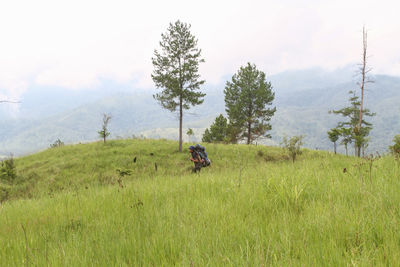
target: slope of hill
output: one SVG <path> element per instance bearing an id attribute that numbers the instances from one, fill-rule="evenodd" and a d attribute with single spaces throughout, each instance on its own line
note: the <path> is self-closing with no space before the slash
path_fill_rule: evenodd
<path id="1" fill-rule="evenodd" d="M 28 197 L 38 197 L 67 189 L 81 188 L 85 186 L 97 186 L 117 183 L 119 176 L 117 170 L 128 170 L 133 173 L 126 179 L 152 177 L 162 175 L 177 176 L 191 173 L 191 164 L 189 160 L 189 153 L 178 153 L 176 141 L 143 139 L 129 139 L 127 140 L 112 140 L 104 144 L 100 142 L 59 147 L 48 149 L 40 153 L 16 159 L 16 164 L 18 168 L 18 178 L 7 194 L 8 198 Z M 213 156 L 213 161 L 235 164 L 239 164 L 245 157 L 254 164 L 264 161 L 265 156 L 271 160 L 284 160 L 288 158 L 280 148 L 269 148 L 261 147 L 249 149 L 245 146 L 228 146 L 210 145 L 206 147 Z M 220 172 L 226 165 L 213 165 L 213 172 Z M 264 152 L 261 156 L 257 156 L 257 150 Z M 189 148 L 189 143 L 183 145 Z"/>
<path id="2" fill-rule="evenodd" d="M 400 199 L 399 166 L 391 156 L 371 161 L 323 152 L 305 150 L 296 163 L 289 161 L 281 149 L 262 146 L 230 145 L 209 145 L 207 149 L 213 165 L 197 174 L 192 174 L 187 153 L 177 153 L 177 141 L 135 140 L 117 141 L 60 147 L 16 160 L 17 178 L 12 184 L 1 184 L 2 192 L 8 189 L 12 198 L 0 204 L 0 266 L 32 265 L 37 266 L 174 266 L 178 265 L 211 266 L 231 265 L 238 266 L 315 266 L 379 265 L 398 266 L 400 257 L 399 241 Z M 136 164 L 131 160 L 136 156 Z"/>
<path id="3" fill-rule="evenodd" d="M 58 110 L 49 104 L 48 110 L 56 112 L 50 116 L 42 109 L 30 112 L 37 115 L 31 117 L 23 116 L 19 120 L 13 119 L 3 120 L 0 129 L 0 155 L 6 155 L 10 153 L 17 155 L 29 153 L 46 148 L 58 138 L 67 143 L 75 143 L 92 141 L 98 138 L 97 133 L 101 125 L 102 113 L 111 113 L 113 117 L 110 123 L 111 138 L 138 136 L 142 135 L 149 138 L 162 138 L 177 139 L 177 133 L 178 123 L 176 114 L 163 110 L 152 97 L 154 90 L 132 92 L 125 91 L 106 96 L 106 92 L 100 91 L 99 95 L 88 97 L 91 103 L 81 104 L 86 94 L 76 94 L 80 97 L 73 110 L 69 110 L 64 106 Z M 333 72 L 325 72 L 319 69 L 312 70 L 287 72 L 271 77 L 276 96 L 274 103 L 278 109 L 272 120 L 272 139 L 267 144 L 279 145 L 284 135 L 305 135 L 305 147 L 314 148 L 327 150 L 333 146 L 328 140 L 326 132 L 342 118 L 328 114 L 329 110 L 340 108 L 347 104 L 349 90 L 355 90 L 357 86 L 347 75 L 352 73 L 346 69 Z M 385 152 L 394 135 L 400 133 L 400 78 L 381 75 L 376 75 L 374 84 L 369 84 L 366 94 L 366 106 L 378 115 L 371 120 L 374 126 L 367 153 Z M 219 113 L 224 113 L 224 107 L 223 84 L 205 90 L 207 94 L 204 104 L 184 113 L 184 129 L 193 128 L 196 136 L 190 141 L 199 142 L 205 128 L 209 126 Z M 70 103 L 75 97 L 65 97 Z M 25 108 L 24 114 L 30 114 L 29 109 Z M 62 93 L 54 95 L 62 97 Z M 33 102 L 29 102 L 33 110 Z M 344 152 L 343 147 L 338 150 Z M 57 98 L 56 104 L 61 100 Z M 188 141 L 187 135 L 183 137 Z"/>

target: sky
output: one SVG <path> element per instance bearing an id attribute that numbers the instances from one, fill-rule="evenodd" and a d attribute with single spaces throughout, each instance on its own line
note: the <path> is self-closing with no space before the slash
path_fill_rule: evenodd
<path id="1" fill-rule="evenodd" d="M 170 22 L 178 20 L 192 24 L 191 31 L 198 39 L 198 45 L 206 62 L 199 67 L 202 77 L 208 84 L 217 84 L 248 62 L 255 64 L 269 76 L 283 71 L 319 67 L 331 70 L 360 62 L 362 50 L 362 29 L 364 24 L 368 32 L 368 59 L 374 73 L 400 76 L 400 21 L 398 15 L 400 1 L 390 0 L 320 0 L 285 0 L 275 1 L 237 0 L 201 1 L 181 0 L 159 1 L 112 0 L 108 1 L 96 0 L 0 0 L 0 99 L 18 100 L 29 88 L 40 86 L 55 87 L 76 90 L 96 90 L 104 79 L 131 86 L 133 90 L 155 87 L 150 77 L 152 70 L 151 58 Z"/>

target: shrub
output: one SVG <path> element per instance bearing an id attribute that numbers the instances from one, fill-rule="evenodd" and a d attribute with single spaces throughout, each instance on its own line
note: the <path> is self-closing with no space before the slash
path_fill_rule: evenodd
<path id="1" fill-rule="evenodd" d="M 5 181 L 9 183 L 13 183 L 16 177 L 16 169 L 12 155 L 10 158 L 5 160 L 1 162 L 0 171 L 0 180 Z"/>
<path id="2" fill-rule="evenodd" d="M 8 200 L 9 196 L 9 192 L 8 192 L 7 188 L 4 187 L 0 185 L 0 203 L 2 203 L 7 200 Z"/>
<path id="3" fill-rule="evenodd" d="M 389 146 L 389 148 L 391 152 L 395 157 L 396 159 L 400 159 L 400 135 L 396 135 L 393 140 L 394 144 L 393 146 Z"/>
<path id="4" fill-rule="evenodd" d="M 59 139 L 58 139 L 52 144 L 50 144 L 50 147 L 53 148 L 64 146 L 64 142 L 63 142 Z"/>
<path id="5" fill-rule="evenodd" d="M 301 154 L 301 146 L 303 143 L 302 139 L 303 141 L 304 136 L 300 135 L 302 136 L 294 136 L 290 138 L 286 137 L 283 138 L 282 146 L 288 151 L 289 155 L 292 159 L 293 163 L 294 162 L 297 156 Z"/>

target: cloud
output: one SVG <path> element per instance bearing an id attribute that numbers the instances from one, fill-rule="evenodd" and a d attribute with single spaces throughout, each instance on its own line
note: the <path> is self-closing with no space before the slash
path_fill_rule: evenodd
<path id="1" fill-rule="evenodd" d="M 370 64 L 378 71 L 400 76 L 398 48 L 400 44 L 400 29 L 397 12 L 400 6 L 396 1 L 373 1 L 369 0 L 343 1 L 263 1 L 259 0 L 243 1 L 186 1 L 182 0 L 162 1 L 131 1 L 117 0 L 113 1 L 43 0 L 27 1 L 3 1 L 0 5 L 0 30 L 3 40 L 0 51 L 0 92 L 7 97 L 19 97 L 31 84 L 62 87 L 76 90 L 97 88 L 102 79 L 112 79 L 119 83 L 127 83 L 136 88 L 149 88 L 153 86 L 150 76 L 152 70 L 151 59 L 154 50 L 158 48 L 161 33 L 165 31 L 169 23 L 179 19 L 192 24 L 192 32 L 198 39 L 206 62 L 200 69 L 203 77 L 210 83 L 219 83 L 226 75 L 236 72 L 239 67 L 249 61 L 254 63 L 270 75 L 288 69 L 298 69 L 319 66 L 332 69 L 360 61 L 361 50 L 361 30 L 363 23 L 370 29 L 369 42 Z"/>

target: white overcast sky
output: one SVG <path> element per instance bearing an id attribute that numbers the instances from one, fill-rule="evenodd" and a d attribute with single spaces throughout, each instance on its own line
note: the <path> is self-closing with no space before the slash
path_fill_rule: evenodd
<path id="1" fill-rule="evenodd" d="M 0 0 L 0 97 L 19 97 L 32 86 L 50 86 L 67 88 L 75 90 L 95 89 L 104 78 L 123 84 L 130 84 L 134 88 L 153 88 L 150 76 L 152 70 L 151 59 L 154 50 L 158 48 L 161 33 L 165 32 L 169 23 L 179 19 L 192 25 L 192 32 L 199 40 L 198 44 L 206 61 L 201 68 L 202 77 L 210 84 L 221 82 L 224 76 L 234 73 L 242 65 L 251 62 L 269 75 L 291 69 L 301 69 L 319 66 L 330 70 L 359 62 L 361 57 L 362 29 L 364 23 L 369 31 L 368 40 L 369 44 L 370 64 L 376 73 L 400 75 L 400 1 L 392 0 L 320 0 L 282 0 L 278 1 L 234 0 L 193 1 L 185 0 L 154 1 L 116 0 L 108 1 L 94 0 Z"/>

